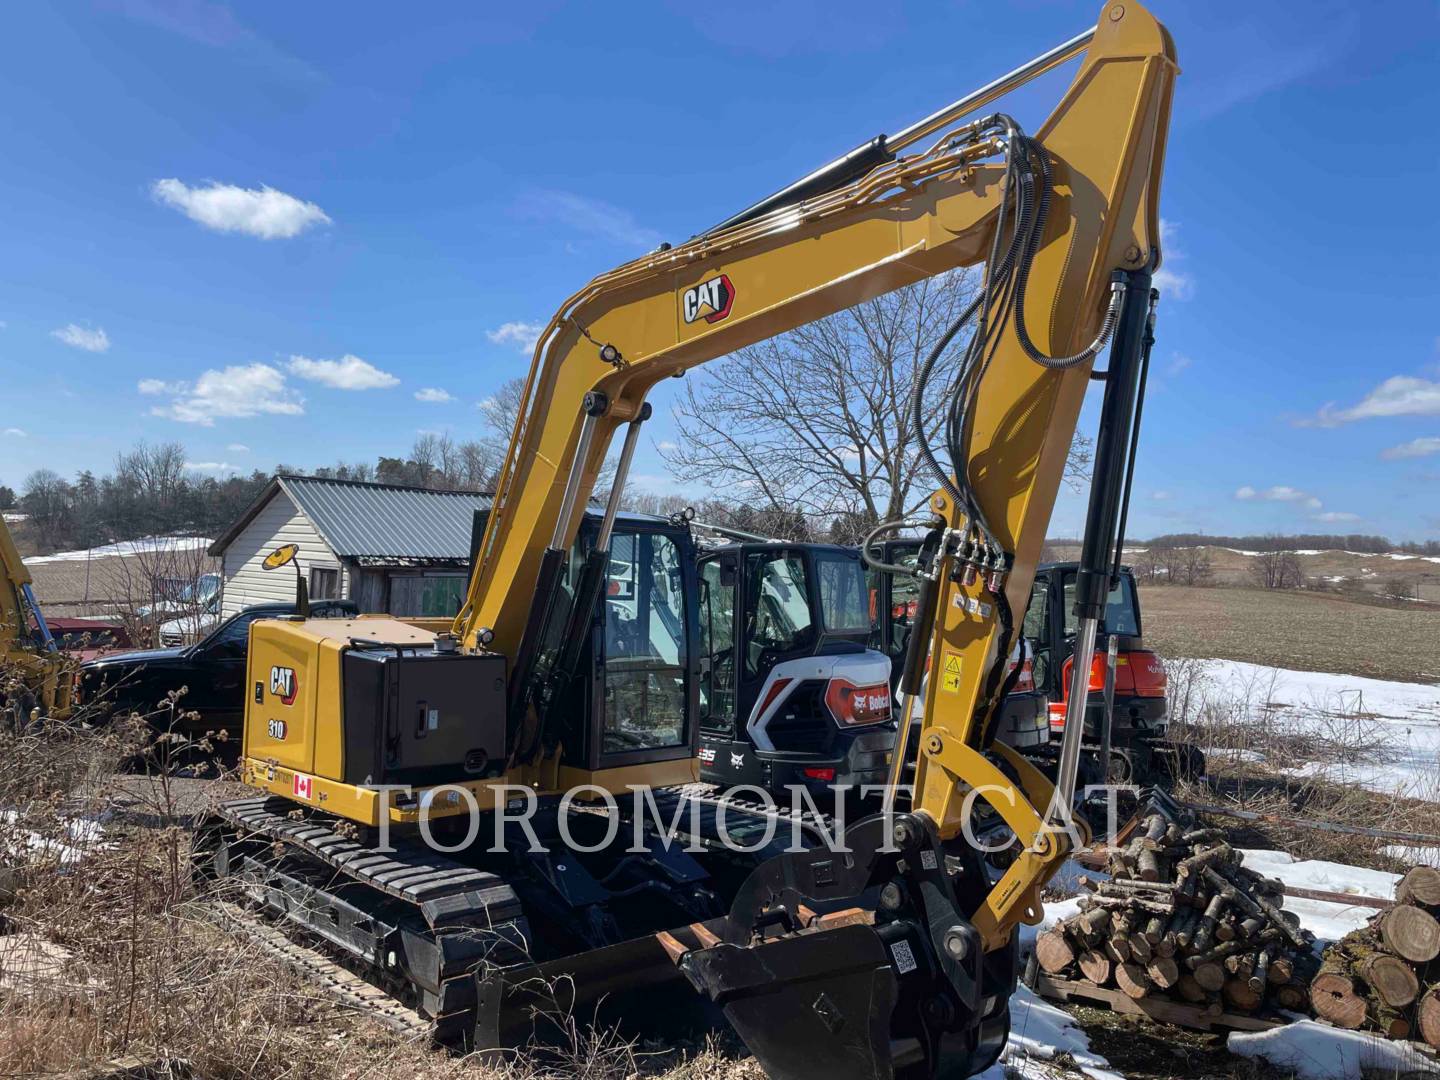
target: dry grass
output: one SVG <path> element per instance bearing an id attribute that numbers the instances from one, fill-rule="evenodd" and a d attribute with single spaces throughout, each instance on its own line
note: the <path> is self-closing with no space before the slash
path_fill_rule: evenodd
<path id="1" fill-rule="evenodd" d="M 759 1067 L 718 1044 L 682 1047 L 642 1045 L 576 1028 L 572 1046 L 540 1056 L 520 1052 L 497 1064 L 431 1047 L 351 1011 L 249 942 L 222 929 L 207 913 L 213 897 L 197 895 L 189 873 L 190 834 L 184 822 L 224 785 L 180 780 L 163 771 L 117 777 L 120 764 L 134 759 L 151 729 L 137 722 L 100 728 L 50 722 L 23 732 L 0 728 L 0 886 L 0 943 L 10 947 L 0 953 L 0 1077 L 32 1077 L 91 1067 L 124 1055 L 187 1063 L 183 1075 L 211 1080 L 353 1080 L 396 1076 L 428 1080 L 491 1075 L 508 1080 L 555 1076 L 576 1080 L 620 1080 L 640 1074 L 683 1080 L 761 1080 Z M 18 961 L 60 948 L 60 966 L 18 979 Z M 172 753 L 175 742 L 162 738 L 147 751 L 152 760 Z"/>
<path id="2" fill-rule="evenodd" d="M 1199 657 L 1225 659 L 1299 670 L 1332 672 L 1413 682 L 1440 682 L 1440 606 L 1387 607 L 1354 602 L 1335 594 L 1237 588 L 1190 588 L 1166 586 L 1141 586 L 1142 617 L 1146 642 L 1167 658 Z"/>

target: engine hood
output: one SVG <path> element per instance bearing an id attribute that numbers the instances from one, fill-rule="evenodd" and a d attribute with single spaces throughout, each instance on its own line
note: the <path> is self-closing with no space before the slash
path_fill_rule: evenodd
<path id="1" fill-rule="evenodd" d="M 82 670 L 93 670 L 113 667 L 130 666 L 145 663 L 162 663 L 180 659 L 187 649 L 182 647 L 134 651 L 112 654 L 87 661 L 81 665 Z"/>

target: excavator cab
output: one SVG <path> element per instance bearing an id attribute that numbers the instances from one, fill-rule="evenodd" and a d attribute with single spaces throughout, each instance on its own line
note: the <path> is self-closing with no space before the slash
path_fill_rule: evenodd
<path id="1" fill-rule="evenodd" d="M 702 779 L 727 786 L 751 785 L 779 793 L 797 784 L 819 794 L 832 785 L 858 788 L 884 783 L 893 744 L 888 660 L 867 646 L 868 629 L 864 569 L 855 550 L 837 546 L 770 541 L 727 544 L 704 553 L 699 560 L 700 657 L 699 752 Z"/>
<path id="2" fill-rule="evenodd" d="M 691 758 L 700 683 L 694 545 L 687 525 L 648 515 L 621 513 L 615 519 L 603 580 L 574 672 L 546 703 L 545 710 L 559 717 L 590 717 L 590 724 L 557 723 L 566 761 L 593 770 Z M 593 550 L 602 517 L 587 512 L 569 554 L 532 679 L 542 684 L 556 672 L 561 659 L 565 626 L 570 622 L 587 557 Z"/>

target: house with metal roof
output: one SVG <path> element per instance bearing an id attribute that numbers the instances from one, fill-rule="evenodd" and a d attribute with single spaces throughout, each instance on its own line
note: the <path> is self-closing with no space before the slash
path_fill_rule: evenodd
<path id="1" fill-rule="evenodd" d="M 222 611 L 225 616 L 258 603 L 294 600 L 296 569 L 265 570 L 261 564 L 268 553 L 288 542 L 299 545 L 295 565 L 306 578 L 311 599 L 342 598 L 354 600 L 363 611 L 408 616 L 449 616 L 457 613 L 465 594 L 476 511 L 488 511 L 492 498 L 487 494 L 278 474 L 239 518 L 208 548 L 221 562 L 223 576 Z"/>

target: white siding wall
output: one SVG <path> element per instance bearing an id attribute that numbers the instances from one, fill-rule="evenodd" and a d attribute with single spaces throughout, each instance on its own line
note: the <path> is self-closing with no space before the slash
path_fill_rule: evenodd
<path id="1" fill-rule="evenodd" d="M 265 556 L 284 543 L 297 543 L 300 549 L 297 559 L 308 582 L 310 565 L 341 568 L 340 597 L 349 597 L 349 585 L 345 568 L 284 491 L 278 491 L 224 552 L 223 561 L 224 586 L 223 611 L 225 617 L 253 604 L 273 602 L 293 602 L 295 594 L 295 572 L 292 565 L 266 572 L 261 565 Z"/>

